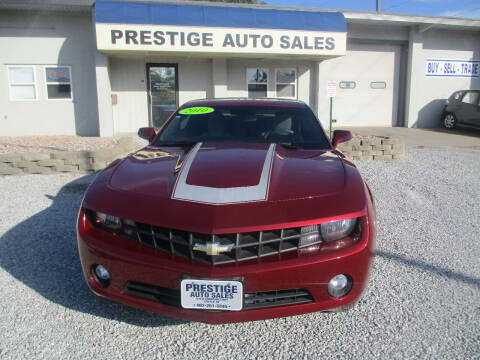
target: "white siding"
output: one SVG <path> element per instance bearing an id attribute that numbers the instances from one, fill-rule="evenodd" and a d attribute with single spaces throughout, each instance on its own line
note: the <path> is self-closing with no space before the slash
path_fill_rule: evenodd
<path id="1" fill-rule="evenodd" d="M 246 68 L 263 68 L 269 70 L 268 81 L 268 97 L 277 97 L 276 91 L 275 74 L 276 69 L 283 68 L 292 68 L 296 69 L 297 81 L 296 85 L 297 99 L 303 101 L 314 109 L 316 100 L 316 93 L 315 89 L 316 63 L 312 61 L 298 60 L 257 59 L 227 59 L 227 66 L 228 79 L 227 90 L 228 97 L 248 97 L 247 89 Z"/>
<path id="2" fill-rule="evenodd" d="M 4 136 L 27 135 L 78 135 L 95 136 L 99 134 L 95 85 L 95 72 L 93 55 L 95 47 L 90 13 L 82 13 L 38 12 L 1 10 L 0 15 L 0 92 L 0 134 Z M 35 65 L 38 95 L 36 101 L 11 101 L 9 95 L 7 65 Z M 44 65 L 57 65 L 71 65 L 72 75 L 73 99 L 55 100 L 47 100 Z"/>
<path id="3" fill-rule="evenodd" d="M 146 67 L 147 63 L 170 64 L 178 64 L 179 106 L 190 100 L 207 98 L 212 96 L 212 67 L 210 59 L 189 59 L 183 58 L 134 56 L 126 57 L 110 56 L 110 78 L 112 95 L 117 96 L 117 104 L 113 105 L 113 121 L 114 133 L 136 132 L 139 127 L 149 126 L 149 117 Z"/>
<path id="4" fill-rule="evenodd" d="M 140 127 L 144 127 L 148 126 L 148 111 L 146 75 L 145 76 L 146 68 L 144 59 L 130 58 L 126 59 L 110 57 L 109 61 L 110 67 L 110 78 L 112 95 L 117 96 L 117 104 L 113 106 L 113 129 L 114 133 L 134 132 Z"/>
<path id="5" fill-rule="evenodd" d="M 337 120 L 336 126 L 391 126 L 396 125 L 398 98 L 400 47 L 395 45 L 371 44 L 348 44 L 347 53 L 344 57 L 323 61 L 319 67 L 319 116 L 324 126 L 328 127 L 329 117 L 329 99 L 326 93 L 327 81 L 337 81 L 337 94 L 333 101 L 333 118 Z M 352 89 L 343 89 L 339 87 L 341 81 L 354 82 L 356 86 Z M 371 89 L 371 82 L 386 82 L 386 89 Z"/>
<path id="6" fill-rule="evenodd" d="M 178 62 L 178 70 L 179 88 L 180 92 L 179 97 L 179 105 L 191 100 L 208 98 L 212 97 L 212 63 L 211 59 L 197 59 L 193 58 L 189 59 L 182 58 Z"/>
<path id="7" fill-rule="evenodd" d="M 423 33 L 413 30 L 411 34 L 412 44 L 410 48 L 411 63 L 410 84 L 410 90 L 407 97 L 408 109 L 408 127 L 430 128 L 439 126 L 441 114 L 445 101 L 454 91 L 465 89 L 480 89 L 480 77 L 474 78 L 452 77 L 425 77 L 425 64 L 427 59 L 468 60 L 480 60 L 480 32 L 453 31 L 431 28 Z"/>

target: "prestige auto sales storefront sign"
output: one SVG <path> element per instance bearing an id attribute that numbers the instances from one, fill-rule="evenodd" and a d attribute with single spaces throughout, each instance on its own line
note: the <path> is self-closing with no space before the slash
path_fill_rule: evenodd
<path id="1" fill-rule="evenodd" d="M 328 56 L 338 56 L 345 55 L 346 49 L 346 33 L 336 32 L 303 31 L 291 30 L 263 29 L 217 28 L 183 26 L 139 25 L 96 23 L 97 44 L 98 50 L 111 51 L 128 51 L 210 53 L 276 54 L 293 55 Z"/>

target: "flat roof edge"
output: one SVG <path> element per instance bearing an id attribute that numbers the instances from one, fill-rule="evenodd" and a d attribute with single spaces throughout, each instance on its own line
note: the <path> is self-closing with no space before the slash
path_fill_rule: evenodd
<path id="1" fill-rule="evenodd" d="M 462 28 L 470 28 L 475 31 L 480 29 L 480 19 L 468 18 L 463 18 L 448 16 L 440 16 L 405 14 L 396 14 L 392 13 L 344 10 L 338 9 L 327 9 L 307 7 L 283 6 L 274 6 L 266 4 L 249 4 L 199 1 L 177 0 L 114 0 L 118 2 L 149 3 L 158 4 L 195 5 L 206 6 L 229 7 L 280 10 L 290 10 L 310 12 L 319 12 L 330 13 L 339 12 L 343 13 L 347 23 L 365 23 L 376 24 L 388 23 L 400 25 L 439 25 L 443 27 Z M 0 9 L 23 10 L 71 11 L 86 12 L 90 11 L 96 0 L 0 0 Z"/>
<path id="2" fill-rule="evenodd" d="M 15 10 L 30 10 L 57 11 L 80 12 L 90 12 L 94 4 L 95 0 L 72 0 L 68 1 L 58 0 L 0 0 L 0 9 Z"/>
<path id="3" fill-rule="evenodd" d="M 95 22 L 113 24 L 143 24 L 154 25 L 193 26 L 233 28 L 275 29 L 342 32 L 347 32 L 345 16 L 340 12 L 307 12 L 296 10 L 288 10 L 280 8 L 270 9 L 259 7 L 227 7 L 214 4 L 204 5 L 181 2 L 172 3 L 154 2 L 108 1 L 98 0 L 95 4 Z"/>
<path id="4" fill-rule="evenodd" d="M 379 23 L 386 22 L 410 25 L 417 24 L 438 25 L 456 27 L 470 27 L 480 30 L 480 19 L 473 19 L 450 17 L 401 14 L 380 13 L 370 12 L 342 11 L 348 23 L 364 23 L 368 22 L 373 23 Z"/>

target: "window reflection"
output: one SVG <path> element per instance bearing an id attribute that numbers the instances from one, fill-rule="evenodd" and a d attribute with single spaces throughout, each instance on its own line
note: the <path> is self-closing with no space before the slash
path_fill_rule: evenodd
<path id="1" fill-rule="evenodd" d="M 248 97 L 251 98 L 267 97 L 268 95 L 267 90 L 268 92 L 268 69 L 256 68 L 247 68 L 247 83 Z"/>
<path id="2" fill-rule="evenodd" d="M 276 69 L 276 97 L 296 98 L 296 69 L 292 68 L 285 69 Z"/>

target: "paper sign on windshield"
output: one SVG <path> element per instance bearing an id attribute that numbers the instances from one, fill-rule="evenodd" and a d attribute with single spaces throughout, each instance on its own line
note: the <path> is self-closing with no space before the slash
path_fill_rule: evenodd
<path id="1" fill-rule="evenodd" d="M 210 107 L 192 107 L 190 108 L 186 108 L 179 111 L 180 114 L 185 115 L 192 115 L 205 114 L 209 113 L 214 112 L 214 109 Z"/>

